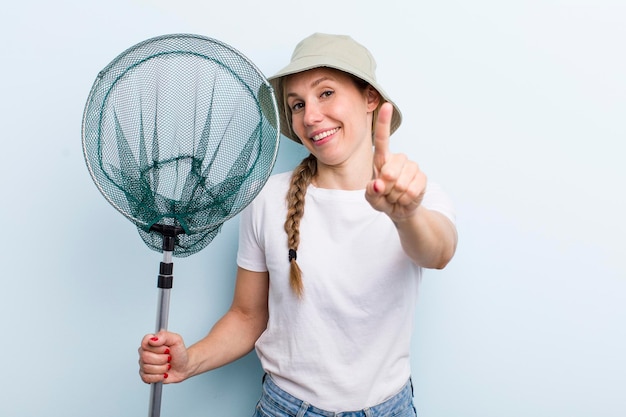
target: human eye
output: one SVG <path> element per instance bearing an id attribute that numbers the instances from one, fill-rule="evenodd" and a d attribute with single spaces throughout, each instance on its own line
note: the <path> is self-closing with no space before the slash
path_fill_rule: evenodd
<path id="1" fill-rule="evenodd" d="M 300 110 L 304 107 L 304 103 L 300 102 L 294 102 L 296 103 L 292 103 L 290 107 L 291 107 L 292 112 L 296 112 Z"/>
<path id="2" fill-rule="evenodd" d="M 333 95 L 334 93 L 334 91 L 329 89 L 323 91 L 320 96 L 322 98 L 327 98 Z"/>

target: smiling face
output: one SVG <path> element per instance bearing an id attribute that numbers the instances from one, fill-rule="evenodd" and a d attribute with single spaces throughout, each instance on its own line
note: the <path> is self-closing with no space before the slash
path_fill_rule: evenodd
<path id="1" fill-rule="evenodd" d="M 334 167 L 345 167 L 363 163 L 368 164 L 371 176 L 372 135 L 372 123 L 373 113 L 380 101 L 379 93 L 370 86 L 359 87 L 351 76 L 341 71 L 328 68 L 317 68 L 288 76 L 283 83 L 287 110 L 291 115 L 291 127 L 302 143 L 318 160 L 318 164 Z"/>

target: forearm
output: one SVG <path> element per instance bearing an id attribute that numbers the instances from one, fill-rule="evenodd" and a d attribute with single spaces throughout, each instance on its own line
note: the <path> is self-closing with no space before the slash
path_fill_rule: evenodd
<path id="1" fill-rule="evenodd" d="M 453 223 L 441 213 L 419 206 L 413 215 L 404 219 L 394 221 L 399 234 L 402 246 L 405 252 L 416 264 L 425 268 L 441 269 L 445 267 L 452 258 L 455 252 L 457 243 L 457 232 Z"/>
<path id="2" fill-rule="evenodd" d="M 265 329 L 267 322 L 267 317 L 251 317 L 236 309 L 231 309 L 217 322 L 207 336 L 190 347 L 188 351 L 189 358 L 188 378 L 220 367 L 232 362 L 248 354 L 254 347 L 255 342 Z"/>

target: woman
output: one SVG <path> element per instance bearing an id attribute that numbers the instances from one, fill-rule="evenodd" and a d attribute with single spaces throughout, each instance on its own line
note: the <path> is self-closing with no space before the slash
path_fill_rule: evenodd
<path id="1" fill-rule="evenodd" d="M 443 268 L 453 257 L 457 240 L 453 209 L 443 191 L 428 181 L 415 162 L 389 151 L 389 136 L 399 127 L 402 115 L 375 80 L 375 61 L 367 49 L 347 36 L 315 34 L 298 43 L 289 65 L 270 79 L 281 107 L 281 130 L 285 136 L 302 144 L 311 153 L 293 172 L 273 175 L 255 201 L 241 213 L 237 279 L 232 306 L 205 338 L 187 349 L 180 336 L 167 331 L 145 336 L 139 350 L 142 381 L 174 383 L 230 363 L 255 348 L 264 369 L 263 395 L 257 406 L 256 416 L 330 416 L 354 410 L 356 416 L 414 416 L 409 355 L 414 310 L 422 268 Z"/>

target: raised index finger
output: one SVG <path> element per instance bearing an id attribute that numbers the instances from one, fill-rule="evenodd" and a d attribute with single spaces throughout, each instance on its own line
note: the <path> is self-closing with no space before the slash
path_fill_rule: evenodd
<path id="1" fill-rule="evenodd" d="M 380 107 L 377 119 L 375 124 L 374 145 L 374 169 L 377 176 L 387 160 L 390 153 L 389 142 L 391 119 L 392 121 L 393 106 L 387 102 Z"/>

